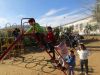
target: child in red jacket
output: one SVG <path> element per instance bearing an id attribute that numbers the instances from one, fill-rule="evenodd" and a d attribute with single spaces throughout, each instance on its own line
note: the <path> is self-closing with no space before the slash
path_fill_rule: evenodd
<path id="1" fill-rule="evenodd" d="M 55 52 L 54 47 L 55 41 L 55 37 L 52 31 L 52 29 L 49 25 L 49 27 L 47 27 L 47 32 L 48 30 L 47 35 L 47 43 L 50 51 L 49 52 L 49 53 L 53 53 L 53 58 L 51 59 L 55 59 Z"/>

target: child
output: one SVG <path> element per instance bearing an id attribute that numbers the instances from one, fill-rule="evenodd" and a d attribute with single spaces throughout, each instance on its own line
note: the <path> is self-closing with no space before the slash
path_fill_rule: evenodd
<path id="1" fill-rule="evenodd" d="M 79 50 L 77 50 L 78 55 L 79 53 L 80 62 L 81 72 L 83 75 L 83 66 L 85 65 L 86 72 L 85 75 L 88 75 L 88 60 L 89 52 L 84 45 L 85 44 L 80 44 L 79 46 Z"/>
<path id="2" fill-rule="evenodd" d="M 49 53 L 53 53 L 53 58 L 51 59 L 55 59 L 55 52 L 54 47 L 55 41 L 55 37 L 52 31 L 52 28 L 51 27 L 47 27 L 47 32 L 48 30 L 47 35 L 47 43 L 50 50 Z"/>
<path id="3" fill-rule="evenodd" d="M 15 38 L 15 39 L 19 36 L 20 32 L 20 29 L 16 28 L 15 28 L 13 32 L 14 33 L 12 33 Z"/>
<path id="4" fill-rule="evenodd" d="M 38 44 L 39 43 L 41 46 L 41 48 L 43 44 L 46 48 L 46 44 L 44 36 L 44 31 L 43 27 L 42 27 L 37 23 L 36 23 L 34 18 L 32 18 L 28 20 L 28 24 L 29 23 L 31 27 L 25 32 L 25 34 L 29 33 L 33 33 L 34 36 Z"/>
<path id="5" fill-rule="evenodd" d="M 74 71 L 75 63 L 75 58 L 74 51 L 71 50 L 70 53 L 71 54 L 67 56 L 67 61 L 66 61 L 69 65 L 69 75 L 74 75 Z"/>

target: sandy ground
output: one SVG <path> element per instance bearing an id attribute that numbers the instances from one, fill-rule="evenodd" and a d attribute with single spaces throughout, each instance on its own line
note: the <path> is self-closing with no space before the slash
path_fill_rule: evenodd
<path id="1" fill-rule="evenodd" d="M 49 61 L 50 58 L 49 57 L 47 53 L 45 52 L 42 52 L 38 53 L 33 53 L 25 55 L 24 54 L 25 60 L 23 63 L 21 58 L 14 59 L 17 61 L 13 61 L 13 58 L 12 58 L 8 60 L 3 61 L 2 65 L 0 62 L 0 75 L 63 75 L 65 74 L 61 71 L 57 69 L 55 69 Z M 100 56 L 100 51 L 92 51 L 89 57 L 89 75 L 100 75 L 100 62 L 99 58 Z M 76 54 L 76 62 L 77 60 L 76 64 L 75 75 L 79 75 L 80 70 L 79 65 L 79 60 Z"/>

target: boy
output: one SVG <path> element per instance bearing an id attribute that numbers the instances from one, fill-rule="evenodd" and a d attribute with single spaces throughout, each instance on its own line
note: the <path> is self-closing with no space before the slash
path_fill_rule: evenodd
<path id="1" fill-rule="evenodd" d="M 71 50 L 70 53 L 70 55 L 68 55 L 66 63 L 67 62 L 69 65 L 69 75 L 74 75 L 74 71 L 75 63 L 75 58 L 74 51 Z"/>
<path id="2" fill-rule="evenodd" d="M 33 35 L 35 38 L 38 44 L 39 43 L 41 46 L 41 48 L 43 44 L 46 48 L 45 38 L 44 35 L 44 31 L 43 27 L 42 27 L 37 23 L 36 22 L 34 18 L 32 18 L 28 20 L 28 24 L 29 23 L 31 27 L 25 32 L 25 34 L 29 33 L 33 33 Z"/>
<path id="3" fill-rule="evenodd" d="M 47 43 L 50 50 L 49 53 L 53 53 L 53 58 L 51 59 L 55 59 L 55 52 L 54 47 L 55 41 L 55 37 L 52 31 L 52 28 L 51 27 L 47 27 L 47 32 L 48 30 L 47 35 Z"/>

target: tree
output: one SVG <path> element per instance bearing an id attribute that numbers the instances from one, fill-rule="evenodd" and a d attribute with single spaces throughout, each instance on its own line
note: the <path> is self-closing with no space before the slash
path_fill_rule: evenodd
<path id="1" fill-rule="evenodd" d="M 72 26 L 68 27 L 67 26 L 66 31 L 69 33 L 73 32 L 74 27 Z"/>
<path id="2" fill-rule="evenodd" d="M 99 29 L 99 25 L 95 24 L 97 25 L 92 26 L 94 32 L 95 31 L 98 29 Z"/>
<path id="3" fill-rule="evenodd" d="M 86 34 L 90 34 L 90 31 L 93 31 L 93 27 L 91 25 L 87 24 L 85 27 L 85 32 Z"/>

